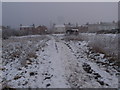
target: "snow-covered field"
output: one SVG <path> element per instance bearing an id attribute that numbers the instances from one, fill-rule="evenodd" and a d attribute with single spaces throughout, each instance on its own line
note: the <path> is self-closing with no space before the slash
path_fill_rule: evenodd
<path id="1" fill-rule="evenodd" d="M 89 41 L 89 45 L 95 48 L 98 48 L 102 50 L 102 52 L 103 52 L 110 55 L 117 56 L 118 56 L 118 43 L 119 41 L 118 40 L 120 36 L 119 34 L 102 34 L 88 33 L 80 33 L 79 37 L 83 39 L 84 40 Z"/>
<path id="2" fill-rule="evenodd" d="M 3 67 L 0 67 L 0 68 L 2 75 L 0 82 L 1 84 L 2 82 L 3 87 L 7 86 L 13 88 L 117 88 L 118 86 L 118 76 L 117 65 L 116 67 L 112 61 L 112 63 L 107 60 L 108 59 L 104 57 L 104 54 L 98 53 L 91 51 L 91 47 L 88 47 L 88 43 L 87 41 L 83 41 L 69 40 L 70 41 L 63 40 L 64 35 L 36 35 L 38 36 L 32 35 L 34 36 L 13 37 L 10 38 L 6 40 L 3 40 L 3 53 L 2 58 Z"/>

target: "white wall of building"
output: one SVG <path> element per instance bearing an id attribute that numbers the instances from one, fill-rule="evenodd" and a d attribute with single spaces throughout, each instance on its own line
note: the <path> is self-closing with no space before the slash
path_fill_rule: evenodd
<path id="1" fill-rule="evenodd" d="M 118 28 L 118 27 L 117 23 L 105 23 L 101 24 L 89 24 L 88 27 L 88 32 L 94 32 L 102 30 L 110 30 Z"/>
<path id="2" fill-rule="evenodd" d="M 63 25 L 55 25 L 54 29 L 54 33 L 65 33 L 65 26 Z"/>

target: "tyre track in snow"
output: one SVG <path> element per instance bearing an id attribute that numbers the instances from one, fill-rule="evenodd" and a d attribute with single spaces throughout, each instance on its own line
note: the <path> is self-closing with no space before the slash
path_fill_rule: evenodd
<path id="1" fill-rule="evenodd" d="M 66 79 L 65 74 L 65 70 L 63 66 L 62 66 L 63 64 L 61 58 L 61 54 L 59 50 L 61 49 L 58 44 L 60 43 L 58 41 L 57 43 L 53 36 L 51 36 L 51 40 L 50 40 L 47 42 L 48 46 L 44 48 L 44 52 L 42 52 L 38 58 L 43 57 L 41 56 L 45 56 L 44 60 L 45 60 L 44 64 L 40 64 L 40 68 L 44 68 L 41 70 L 38 70 L 41 72 L 42 71 L 43 76 L 42 81 L 43 88 L 70 88 L 70 87 Z"/>
<path id="2" fill-rule="evenodd" d="M 49 65 L 44 65 L 46 66 L 50 66 L 48 67 L 53 69 L 51 70 L 47 70 L 54 76 L 51 79 L 50 84 L 51 86 L 50 87 L 62 88 L 66 88 L 70 87 L 74 88 L 89 87 L 100 87 L 99 83 L 92 83 L 96 81 L 94 80 L 90 80 L 90 77 L 88 77 L 86 72 L 83 70 L 82 63 L 78 63 L 78 62 L 74 53 L 75 52 L 71 52 L 72 48 L 68 47 L 69 46 L 65 44 L 65 42 L 54 36 L 51 36 L 51 40 L 47 43 L 48 45 L 48 47 L 43 51 L 46 51 L 47 55 L 48 56 L 50 57 L 46 60 L 50 60 L 51 62 L 51 64 Z"/>
<path id="3" fill-rule="evenodd" d="M 118 84 L 118 80 L 117 75 L 116 77 L 114 72 L 113 72 L 114 74 L 112 75 L 104 70 L 107 70 L 101 66 L 100 68 L 99 66 L 96 62 L 89 60 L 91 59 L 87 57 L 86 52 L 87 51 L 86 46 L 87 48 L 86 44 L 82 44 L 84 45 L 81 46 L 82 45 L 79 43 L 76 47 L 76 44 L 72 44 L 74 43 L 73 41 L 71 45 L 71 43 L 69 43 L 65 44 L 69 47 L 70 47 L 71 53 L 73 53 L 75 57 L 76 57 L 78 62 L 82 65 L 82 68 L 85 69 L 83 70 L 87 72 L 87 75 L 85 74 L 83 74 L 87 76 L 88 77 L 91 76 L 91 79 L 89 78 L 90 81 L 94 80 L 94 82 L 91 82 L 91 86 L 94 87 L 96 87 L 96 86 L 97 84 L 95 86 L 95 82 L 100 84 L 97 86 L 98 87 L 104 87 L 102 88 L 106 87 L 110 87 L 113 88 L 113 87 L 117 88 Z M 80 46 L 82 47 L 82 49 L 81 50 Z M 79 47 L 78 45 L 80 44 L 80 45 Z M 88 80 L 87 82 L 89 82 Z M 112 70 L 111 71 L 112 73 Z M 115 71 L 116 73 L 116 70 Z"/>

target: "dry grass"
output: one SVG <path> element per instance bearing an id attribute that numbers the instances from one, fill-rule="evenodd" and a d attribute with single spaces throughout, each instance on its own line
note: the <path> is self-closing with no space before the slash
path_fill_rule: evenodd
<path id="1" fill-rule="evenodd" d="M 97 52 L 104 53 L 104 54 L 116 57 L 118 57 L 118 35 L 116 34 L 96 34 L 92 33 L 94 34 L 84 33 L 79 35 L 81 36 L 83 40 L 89 41 L 89 46 L 94 48 L 92 49 Z"/>
<path id="2" fill-rule="evenodd" d="M 27 57 L 30 58 L 35 58 L 36 59 L 38 57 L 35 52 L 32 52 L 28 53 Z"/>
<path id="3" fill-rule="evenodd" d="M 14 80 L 16 80 L 22 77 L 20 76 L 18 76 L 18 75 L 14 77 Z"/>
<path id="4" fill-rule="evenodd" d="M 8 86 L 6 86 L 1 89 L 3 90 L 17 90 L 14 88 L 12 88 Z"/>
<path id="5" fill-rule="evenodd" d="M 4 59 L 3 64 L 4 65 L 5 65 L 13 60 L 19 59 L 19 60 L 21 64 L 21 66 L 25 66 L 29 64 L 30 64 L 32 59 L 36 59 L 38 56 L 36 55 L 36 51 L 40 51 L 41 49 L 41 48 L 45 47 L 46 43 L 47 42 L 45 41 L 50 39 L 45 35 L 39 35 L 35 36 L 31 36 L 17 37 L 12 37 L 8 39 L 2 41 L 4 42 L 2 43 L 3 47 L 2 58 Z M 42 41 L 40 40 L 44 40 L 44 41 L 43 43 L 39 43 L 40 42 Z M 36 44 L 38 43 L 40 44 L 37 46 L 36 45 Z"/>
<path id="6" fill-rule="evenodd" d="M 72 35 L 67 35 L 69 36 L 64 36 L 63 40 L 68 41 L 72 40 L 75 41 L 83 41 L 83 40 L 80 36 L 76 35 L 78 36 Z"/>

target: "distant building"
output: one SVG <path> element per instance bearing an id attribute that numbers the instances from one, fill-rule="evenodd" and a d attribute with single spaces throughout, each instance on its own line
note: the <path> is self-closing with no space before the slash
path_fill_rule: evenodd
<path id="1" fill-rule="evenodd" d="M 3 30 L 10 29 L 10 27 L 8 26 L 0 26 L 0 29 Z"/>
<path id="2" fill-rule="evenodd" d="M 42 27 L 41 25 L 35 28 L 35 29 L 39 34 L 43 34 L 47 32 L 47 27 L 43 25 Z"/>
<path id="3" fill-rule="evenodd" d="M 88 26 L 86 25 L 80 25 L 82 26 L 78 26 L 79 32 L 82 33 L 88 32 Z"/>
<path id="4" fill-rule="evenodd" d="M 54 25 L 54 29 L 53 32 L 56 33 L 65 33 L 66 32 L 65 27 L 65 25 Z"/>
<path id="5" fill-rule="evenodd" d="M 77 24 L 76 25 L 69 23 L 68 24 L 64 24 L 65 26 L 65 28 L 66 30 L 77 29 L 79 28 Z"/>
<path id="6" fill-rule="evenodd" d="M 114 22 L 99 22 L 101 23 L 93 24 L 89 24 L 87 25 L 88 29 L 88 32 L 95 32 L 103 30 L 111 30 L 119 28 L 118 27 L 118 23 Z"/>
<path id="7" fill-rule="evenodd" d="M 33 25 L 25 26 L 24 27 L 21 23 L 20 28 L 20 30 L 24 30 L 32 34 L 45 34 L 47 31 L 47 27 L 43 25 L 41 27 L 41 25 L 36 27 L 33 23 Z"/>
<path id="8" fill-rule="evenodd" d="M 34 30 L 35 29 L 35 25 L 33 24 L 34 25 L 24 26 L 21 24 L 20 26 L 20 30 Z"/>

